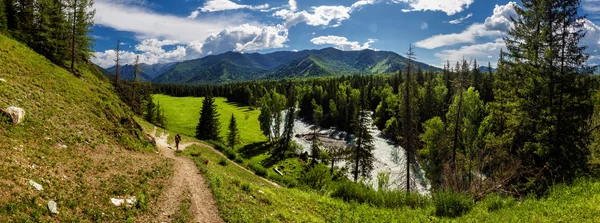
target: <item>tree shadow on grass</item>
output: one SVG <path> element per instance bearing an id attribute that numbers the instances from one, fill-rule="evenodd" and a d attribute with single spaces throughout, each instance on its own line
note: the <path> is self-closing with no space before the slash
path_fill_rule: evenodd
<path id="1" fill-rule="evenodd" d="M 262 154 L 270 150 L 270 145 L 266 142 L 256 142 L 258 143 L 253 143 L 245 146 L 239 149 L 238 152 L 243 158 L 248 159 Z"/>

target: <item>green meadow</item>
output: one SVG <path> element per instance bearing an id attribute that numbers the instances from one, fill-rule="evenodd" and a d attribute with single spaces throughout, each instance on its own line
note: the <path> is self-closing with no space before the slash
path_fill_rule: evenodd
<path id="1" fill-rule="evenodd" d="M 194 137 L 196 127 L 199 121 L 200 111 L 202 107 L 203 97 L 174 97 L 160 94 L 152 96 L 155 103 L 160 103 L 160 107 L 164 112 L 167 121 L 166 128 L 174 133 L 178 133 Z M 262 133 L 258 122 L 259 110 L 252 110 L 247 107 L 242 107 L 235 103 L 229 103 L 226 98 L 215 98 L 215 103 L 219 114 L 220 124 L 220 135 L 224 140 L 228 132 L 228 125 L 232 114 L 236 117 L 241 141 L 240 147 L 254 143 L 267 141 L 267 139 Z"/>

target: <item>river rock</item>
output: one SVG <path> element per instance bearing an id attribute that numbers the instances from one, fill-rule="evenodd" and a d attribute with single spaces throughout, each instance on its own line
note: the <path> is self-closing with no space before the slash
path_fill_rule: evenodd
<path id="1" fill-rule="evenodd" d="M 51 200 L 50 200 L 47 205 L 49 210 L 52 214 L 58 214 L 57 207 L 57 203 L 55 201 Z"/>

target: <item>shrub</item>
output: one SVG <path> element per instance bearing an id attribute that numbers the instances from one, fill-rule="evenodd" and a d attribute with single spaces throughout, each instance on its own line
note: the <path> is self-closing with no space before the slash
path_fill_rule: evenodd
<path id="1" fill-rule="evenodd" d="M 227 166 L 228 162 L 225 158 L 221 158 L 219 162 L 220 165 L 223 166 Z"/>
<path id="2" fill-rule="evenodd" d="M 136 197 L 137 199 L 137 203 L 136 201 L 135 207 L 140 210 L 147 210 L 148 206 L 148 204 L 147 197 L 145 193 L 140 191 L 137 195 Z"/>
<path id="3" fill-rule="evenodd" d="M 227 158 L 231 160 L 235 160 L 237 157 L 235 153 L 235 152 L 230 149 L 224 149 L 223 152 L 226 156 Z"/>
<path id="4" fill-rule="evenodd" d="M 485 206 L 487 207 L 488 211 L 495 211 L 503 208 L 512 206 L 515 202 L 514 198 L 511 197 L 505 198 L 495 194 L 491 194 L 493 195 L 489 195 L 482 201 L 486 204 Z"/>
<path id="5" fill-rule="evenodd" d="M 308 171 L 305 172 L 301 178 L 301 182 L 306 185 L 316 190 L 321 190 L 325 187 L 331 182 L 332 178 L 330 173 L 329 168 L 322 164 L 317 164 L 309 168 Z"/>
<path id="6" fill-rule="evenodd" d="M 247 192 L 251 192 L 252 190 L 251 185 L 248 183 L 242 183 L 241 186 L 242 190 Z"/>
<path id="7" fill-rule="evenodd" d="M 243 162 L 244 160 L 240 157 L 239 156 L 235 158 L 235 162 L 239 164 L 243 164 Z"/>
<path id="8" fill-rule="evenodd" d="M 228 148 L 221 142 L 216 141 L 212 140 L 207 140 L 209 141 L 205 141 L 209 144 L 213 145 L 214 148 L 220 151 L 223 151 Z"/>
<path id="9" fill-rule="evenodd" d="M 404 190 L 384 190 L 376 191 L 367 185 L 348 181 L 344 181 L 339 183 L 337 187 L 330 196 L 341 199 L 348 202 L 350 201 L 370 204 L 376 207 L 393 208 L 398 208 L 404 206 L 408 206 L 413 208 L 426 206 L 428 202 L 428 198 L 417 193 L 410 193 L 408 196 Z"/>
<path id="10" fill-rule="evenodd" d="M 470 211 L 473 205 L 473 202 L 472 198 L 464 194 L 447 191 L 440 191 L 435 194 L 433 199 L 436 210 L 436 215 L 442 217 L 458 217 L 463 215 Z"/>
<path id="11" fill-rule="evenodd" d="M 254 172 L 255 170 L 255 174 L 262 177 L 267 177 L 267 171 L 262 165 L 255 163 L 249 166 Z"/>

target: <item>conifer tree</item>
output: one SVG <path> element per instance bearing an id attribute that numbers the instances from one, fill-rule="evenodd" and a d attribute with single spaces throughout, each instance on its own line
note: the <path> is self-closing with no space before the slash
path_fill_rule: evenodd
<path id="1" fill-rule="evenodd" d="M 269 105 L 269 94 L 266 94 L 265 96 L 261 98 L 260 107 L 260 112 L 261 112 L 258 118 L 259 119 L 260 127 L 264 135 L 268 138 L 271 143 L 273 142 L 272 130 L 273 122 L 273 118 L 270 106 Z"/>
<path id="2" fill-rule="evenodd" d="M 285 157 L 286 153 L 291 149 L 291 145 L 293 134 L 294 122 L 296 114 L 296 91 L 291 81 L 288 86 L 289 90 L 287 100 L 287 110 L 285 120 L 283 136 L 280 140 L 279 149 L 278 153 L 281 157 Z"/>
<path id="3" fill-rule="evenodd" d="M 120 59 L 120 47 L 121 43 L 120 40 L 118 40 L 117 45 L 115 52 L 115 57 L 116 55 L 115 61 L 116 65 L 115 66 L 115 83 L 118 87 L 119 84 L 120 74 L 120 66 L 121 68 Z M 73 61 L 72 62 L 73 64 Z"/>
<path id="4" fill-rule="evenodd" d="M 353 126 L 356 138 L 354 140 L 353 150 L 348 158 L 351 161 L 352 173 L 354 177 L 354 181 L 357 182 L 359 177 L 368 177 L 373 168 L 374 157 L 371 151 L 374 149 L 373 142 L 373 138 L 369 131 L 369 127 L 367 122 L 368 112 L 368 108 L 364 91 L 360 91 L 359 102 L 359 113 L 353 116 L 352 125 Z"/>
<path id="5" fill-rule="evenodd" d="M 239 143 L 240 139 L 240 135 L 235 118 L 233 114 L 232 114 L 229 125 L 228 127 L 229 131 L 227 139 L 229 146 L 231 146 L 231 149 L 233 150 L 235 149 L 235 145 Z"/>
<path id="6" fill-rule="evenodd" d="M 7 28 L 7 17 L 5 0 L 0 0 L 0 32 L 2 32 L 6 30 Z"/>
<path id="7" fill-rule="evenodd" d="M 215 101 L 213 97 L 209 95 L 205 97 L 200 114 L 199 122 L 196 127 L 195 138 L 202 140 L 210 140 L 221 141 L 219 134 L 220 130 L 219 129 L 220 123 L 219 125 L 218 113 L 216 109 Z"/>
<path id="8" fill-rule="evenodd" d="M 320 159 L 320 150 L 319 146 L 320 146 L 319 134 L 318 130 L 320 129 L 320 125 L 323 115 L 323 110 L 321 106 L 317 104 L 315 100 L 313 99 L 311 103 L 313 108 L 313 119 L 314 125 L 312 126 L 313 134 L 312 142 L 311 147 L 311 151 L 313 158 L 315 161 L 319 159 Z"/>

